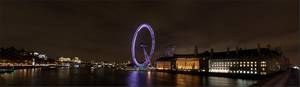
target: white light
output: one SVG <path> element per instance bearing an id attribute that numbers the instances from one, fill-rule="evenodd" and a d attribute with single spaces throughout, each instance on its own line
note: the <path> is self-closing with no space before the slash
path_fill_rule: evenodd
<path id="1" fill-rule="evenodd" d="M 32 53 L 35 55 L 39 55 L 40 54 L 36 52 Z"/>
<path id="2" fill-rule="evenodd" d="M 227 70 L 223 69 L 225 70 L 214 69 L 210 69 L 209 72 L 213 72 L 222 73 L 228 73 L 230 71 L 228 70 Z"/>
<path id="3" fill-rule="evenodd" d="M 297 66 L 293 66 L 293 69 L 295 69 L 299 70 L 300 68 Z"/>

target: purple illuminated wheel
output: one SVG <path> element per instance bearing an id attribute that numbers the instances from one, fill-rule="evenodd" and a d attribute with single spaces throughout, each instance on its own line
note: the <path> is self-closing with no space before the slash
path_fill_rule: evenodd
<path id="1" fill-rule="evenodd" d="M 134 36 L 132 40 L 131 52 L 132 56 L 132 60 L 135 65 L 141 68 L 145 68 L 150 65 L 151 61 L 150 60 L 154 53 L 155 45 L 155 39 L 154 32 L 150 25 L 146 24 L 143 24 L 139 26 L 134 34 Z M 151 48 L 150 53 L 149 55 L 146 49 L 146 46 L 143 44 L 140 46 L 143 50 L 145 61 L 144 63 L 138 63 L 135 54 L 136 56 L 136 40 L 138 36 L 139 32 L 143 29 L 147 29 L 150 33 L 151 39 Z"/>

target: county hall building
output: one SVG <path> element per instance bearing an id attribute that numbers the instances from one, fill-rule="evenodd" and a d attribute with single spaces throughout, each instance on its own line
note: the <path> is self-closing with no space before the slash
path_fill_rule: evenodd
<path id="1" fill-rule="evenodd" d="M 237 46 L 235 50 L 230 51 L 228 47 L 226 51 L 222 52 L 214 52 L 212 48 L 211 50 L 199 54 L 196 46 L 193 54 L 174 54 L 165 56 L 160 58 L 156 60 L 156 66 L 157 70 L 166 71 L 170 71 L 191 72 L 214 73 L 220 73 L 239 74 L 243 74 L 264 75 L 271 74 L 276 72 L 281 71 L 288 69 L 288 65 L 289 63 L 288 59 L 284 56 L 283 52 L 279 49 L 272 49 L 269 45 L 265 48 L 260 48 L 259 44 L 256 49 L 243 49 L 238 47 Z"/>

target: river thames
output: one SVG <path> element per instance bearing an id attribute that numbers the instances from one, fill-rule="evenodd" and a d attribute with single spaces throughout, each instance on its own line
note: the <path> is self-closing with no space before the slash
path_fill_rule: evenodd
<path id="1" fill-rule="evenodd" d="M 14 72 L 10 73 L 5 73 L 1 74 L 1 86 L 114 86 L 137 87 L 141 87 L 164 86 L 179 86 L 177 87 L 186 86 L 205 86 L 230 87 L 235 86 L 244 87 L 249 86 L 258 82 L 254 80 L 234 79 L 222 77 L 214 77 L 210 76 L 208 77 L 196 75 L 180 74 L 172 74 L 164 72 L 150 71 L 124 71 L 104 70 L 80 69 L 60 68 L 56 70 L 45 70 L 38 68 L 34 69 L 19 69 Z"/>

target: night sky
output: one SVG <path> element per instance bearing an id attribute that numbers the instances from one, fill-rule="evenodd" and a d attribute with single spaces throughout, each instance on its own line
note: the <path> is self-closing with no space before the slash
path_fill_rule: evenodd
<path id="1" fill-rule="evenodd" d="M 1 0 L 0 22 L 0 46 L 4 47 L 13 46 L 30 50 L 34 50 L 42 53 L 46 53 L 49 57 L 56 58 L 62 56 L 78 56 L 85 60 L 98 58 L 109 61 L 118 60 L 128 60 L 130 57 L 130 49 L 131 39 L 136 28 L 143 23 L 147 23 L 152 26 L 156 34 L 156 56 L 162 55 L 164 49 L 169 44 L 176 45 L 176 53 L 192 53 L 195 45 L 199 46 L 199 52 L 203 52 L 212 48 L 216 51 L 225 51 L 228 46 L 233 50 L 237 46 L 244 48 L 255 48 L 258 42 L 263 47 L 270 43 L 273 47 L 277 47 L 281 46 L 285 53 L 291 60 L 295 64 L 300 64 L 298 18 L 298 4 L 297 0 L 189 0 L 191 1 L 183 0 Z"/>

